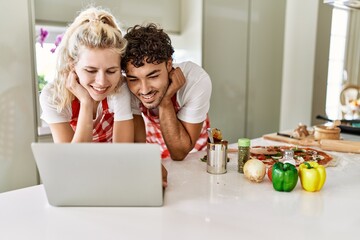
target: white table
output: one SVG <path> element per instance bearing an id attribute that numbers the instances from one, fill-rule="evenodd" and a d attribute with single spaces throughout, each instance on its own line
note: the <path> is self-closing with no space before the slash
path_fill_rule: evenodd
<path id="1" fill-rule="evenodd" d="M 196 239 L 200 240 L 225 239 L 335 239 L 358 239 L 360 223 L 360 154 L 350 154 L 334 153 L 339 162 L 337 167 L 327 168 L 328 179 L 320 192 L 312 193 L 302 190 L 300 182 L 291 193 L 276 192 L 267 178 L 261 183 L 251 183 L 241 174 L 237 172 L 236 154 L 231 154 L 227 173 L 222 175 L 212 175 L 206 172 L 206 163 L 199 160 L 206 152 L 191 153 L 184 161 L 179 162 L 168 160 L 164 162 L 169 172 L 169 184 L 165 194 L 165 202 L 163 207 L 147 208 L 104 208 L 72 207 L 62 208 L 49 205 L 42 185 L 0 194 L 0 239 L 8 240 L 19 239 L 78 239 L 127 239 L 169 239 L 173 240 Z M 252 145 L 280 144 L 276 142 L 257 139 L 252 141 Z"/>

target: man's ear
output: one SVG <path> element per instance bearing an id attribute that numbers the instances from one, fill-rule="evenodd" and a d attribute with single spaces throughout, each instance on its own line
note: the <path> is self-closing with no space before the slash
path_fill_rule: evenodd
<path id="1" fill-rule="evenodd" d="M 170 59 L 167 61 L 166 68 L 167 66 L 167 71 L 170 72 L 171 71 L 173 67 L 172 63 L 172 59 Z"/>

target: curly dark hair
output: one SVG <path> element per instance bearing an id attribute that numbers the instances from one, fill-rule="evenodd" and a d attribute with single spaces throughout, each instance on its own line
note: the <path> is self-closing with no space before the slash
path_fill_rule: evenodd
<path id="1" fill-rule="evenodd" d="M 174 50 L 171 44 L 171 40 L 169 36 L 160 28 L 158 28 L 156 24 L 152 23 L 145 26 L 136 25 L 128 29 L 126 34 L 124 37 L 128 42 L 125 54 L 122 58 L 121 63 L 122 69 L 126 72 L 126 66 L 129 61 L 130 63 L 136 67 L 140 67 L 144 65 L 145 61 L 148 63 L 158 64 L 166 61 L 172 59 L 172 55 Z"/>

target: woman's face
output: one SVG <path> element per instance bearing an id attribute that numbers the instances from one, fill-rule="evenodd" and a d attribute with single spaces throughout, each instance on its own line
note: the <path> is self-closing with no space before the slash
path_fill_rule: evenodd
<path id="1" fill-rule="evenodd" d="M 101 101 L 114 91 L 114 90 L 118 85 L 121 78 L 120 59 L 120 55 L 111 49 L 94 49 L 83 47 L 79 51 L 79 57 L 78 61 L 75 65 L 75 71 L 78 77 L 79 82 L 89 93 L 92 98 L 96 101 Z"/>

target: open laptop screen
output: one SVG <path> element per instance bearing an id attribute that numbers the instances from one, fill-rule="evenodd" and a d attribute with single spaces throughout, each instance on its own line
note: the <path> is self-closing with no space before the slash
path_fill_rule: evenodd
<path id="1" fill-rule="evenodd" d="M 49 203 L 55 206 L 162 206 L 163 202 L 163 193 L 161 171 L 161 164 L 160 149 L 157 144 L 133 143 L 59 143 L 32 143 L 32 149 L 39 171 L 40 176 L 45 188 Z"/>

